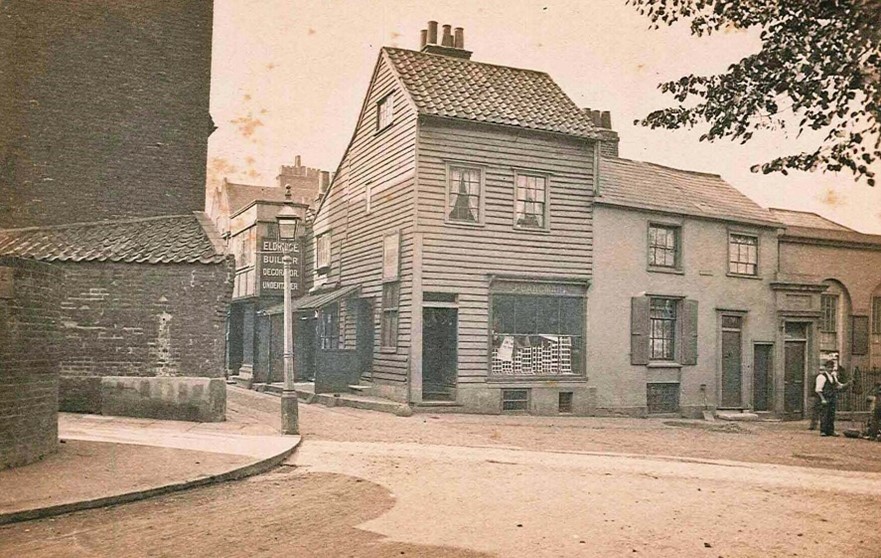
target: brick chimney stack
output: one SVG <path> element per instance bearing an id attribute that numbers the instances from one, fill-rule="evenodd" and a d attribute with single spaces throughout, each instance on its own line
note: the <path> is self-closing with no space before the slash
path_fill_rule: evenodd
<path id="1" fill-rule="evenodd" d="M 422 52 L 466 59 L 471 59 L 472 52 L 465 50 L 464 43 L 464 30 L 461 26 L 453 29 L 451 25 L 445 23 L 442 27 L 442 33 L 440 45 L 438 42 L 438 23 L 435 21 L 429 21 L 426 29 L 420 31 L 420 48 Z"/>
<path id="2" fill-rule="evenodd" d="M 593 110 L 589 108 L 583 108 L 582 110 L 591 120 L 596 127 L 600 138 L 600 146 L 601 154 L 606 157 L 618 157 L 619 136 L 612 128 L 610 111 Z"/>

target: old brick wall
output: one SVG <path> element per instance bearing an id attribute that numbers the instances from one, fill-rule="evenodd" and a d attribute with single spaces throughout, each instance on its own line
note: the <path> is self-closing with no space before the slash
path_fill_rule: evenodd
<path id="1" fill-rule="evenodd" d="M 205 0 L 72 1 L 17 0 L 0 3 L 0 116 L 0 228 L 7 228 L 187 213 L 204 209 L 207 138 L 213 130 L 209 106 L 213 1 Z"/>
<path id="2" fill-rule="evenodd" d="M 61 410 L 80 412 L 100 412 L 100 383 L 95 377 L 118 376 L 178 376 L 225 377 L 225 318 L 232 292 L 232 264 L 228 261 L 220 264 L 143 264 L 96 262 L 64 263 L 65 283 L 61 306 L 61 333 L 64 339 L 60 350 L 61 382 Z"/>
<path id="3" fill-rule="evenodd" d="M 0 287 L 0 469 L 30 463 L 55 450 L 57 445 L 58 388 L 59 372 L 56 349 L 58 341 L 59 310 L 58 301 L 62 273 L 61 266 L 12 258 L 0 258 L 0 268 L 13 276 L 11 291 Z"/>

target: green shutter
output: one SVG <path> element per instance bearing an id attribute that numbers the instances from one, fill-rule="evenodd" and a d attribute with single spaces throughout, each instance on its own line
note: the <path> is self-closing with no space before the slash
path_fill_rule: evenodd
<path id="1" fill-rule="evenodd" d="M 694 300 L 685 300 L 682 302 L 681 323 L 681 340 L 680 344 L 681 350 L 680 363 L 683 365 L 696 365 L 698 353 L 698 302 Z"/>
<path id="2" fill-rule="evenodd" d="M 644 365 L 649 363 L 649 342 L 650 320 L 650 298 L 644 297 L 633 297 L 631 300 L 631 364 L 636 365 Z"/>

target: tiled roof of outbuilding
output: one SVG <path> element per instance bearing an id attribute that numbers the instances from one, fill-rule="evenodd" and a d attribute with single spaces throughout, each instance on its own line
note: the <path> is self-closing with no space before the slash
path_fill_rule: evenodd
<path id="1" fill-rule="evenodd" d="M 430 115 L 521 127 L 584 137 L 596 137 L 596 128 L 588 114 L 577 107 L 547 73 L 482 63 L 459 58 L 394 48 L 384 47 L 385 52 L 420 113 Z"/>
<path id="2" fill-rule="evenodd" d="M 16 256 L 44 261 L 67 261 L 71 262 L 102 261 L 132 263 L 216 263 L 224 261 L 225 255 L 218 244 L 211 239 L 205 228 L 210 222 L 193 214 L 75 224 L 57 226 L 0 230 L 0 255 Z"/>
<path id="3" fill-rule="evenodd" d="M 596 199 L 596 203 L 631 207 L 708 218 L 777 226 L 782 226 L 768 210 L 761 207 L 725 181 L 718 175 L 675 169 L 651 163 L 618 158 L 602 157 L 599 174 L 600 194 Z"/>

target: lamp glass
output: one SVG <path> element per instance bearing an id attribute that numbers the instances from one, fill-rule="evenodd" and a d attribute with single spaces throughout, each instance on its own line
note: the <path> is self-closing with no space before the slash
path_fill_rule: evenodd
<path id="1" fill-rule="evenodd" d="M 291 240 L 295 239 L 298 226 L 299 219 L 295 218 L 288 218 L 280 217 L 277 219 L 278 223 L 278 235 L 280 240 Z"/>

